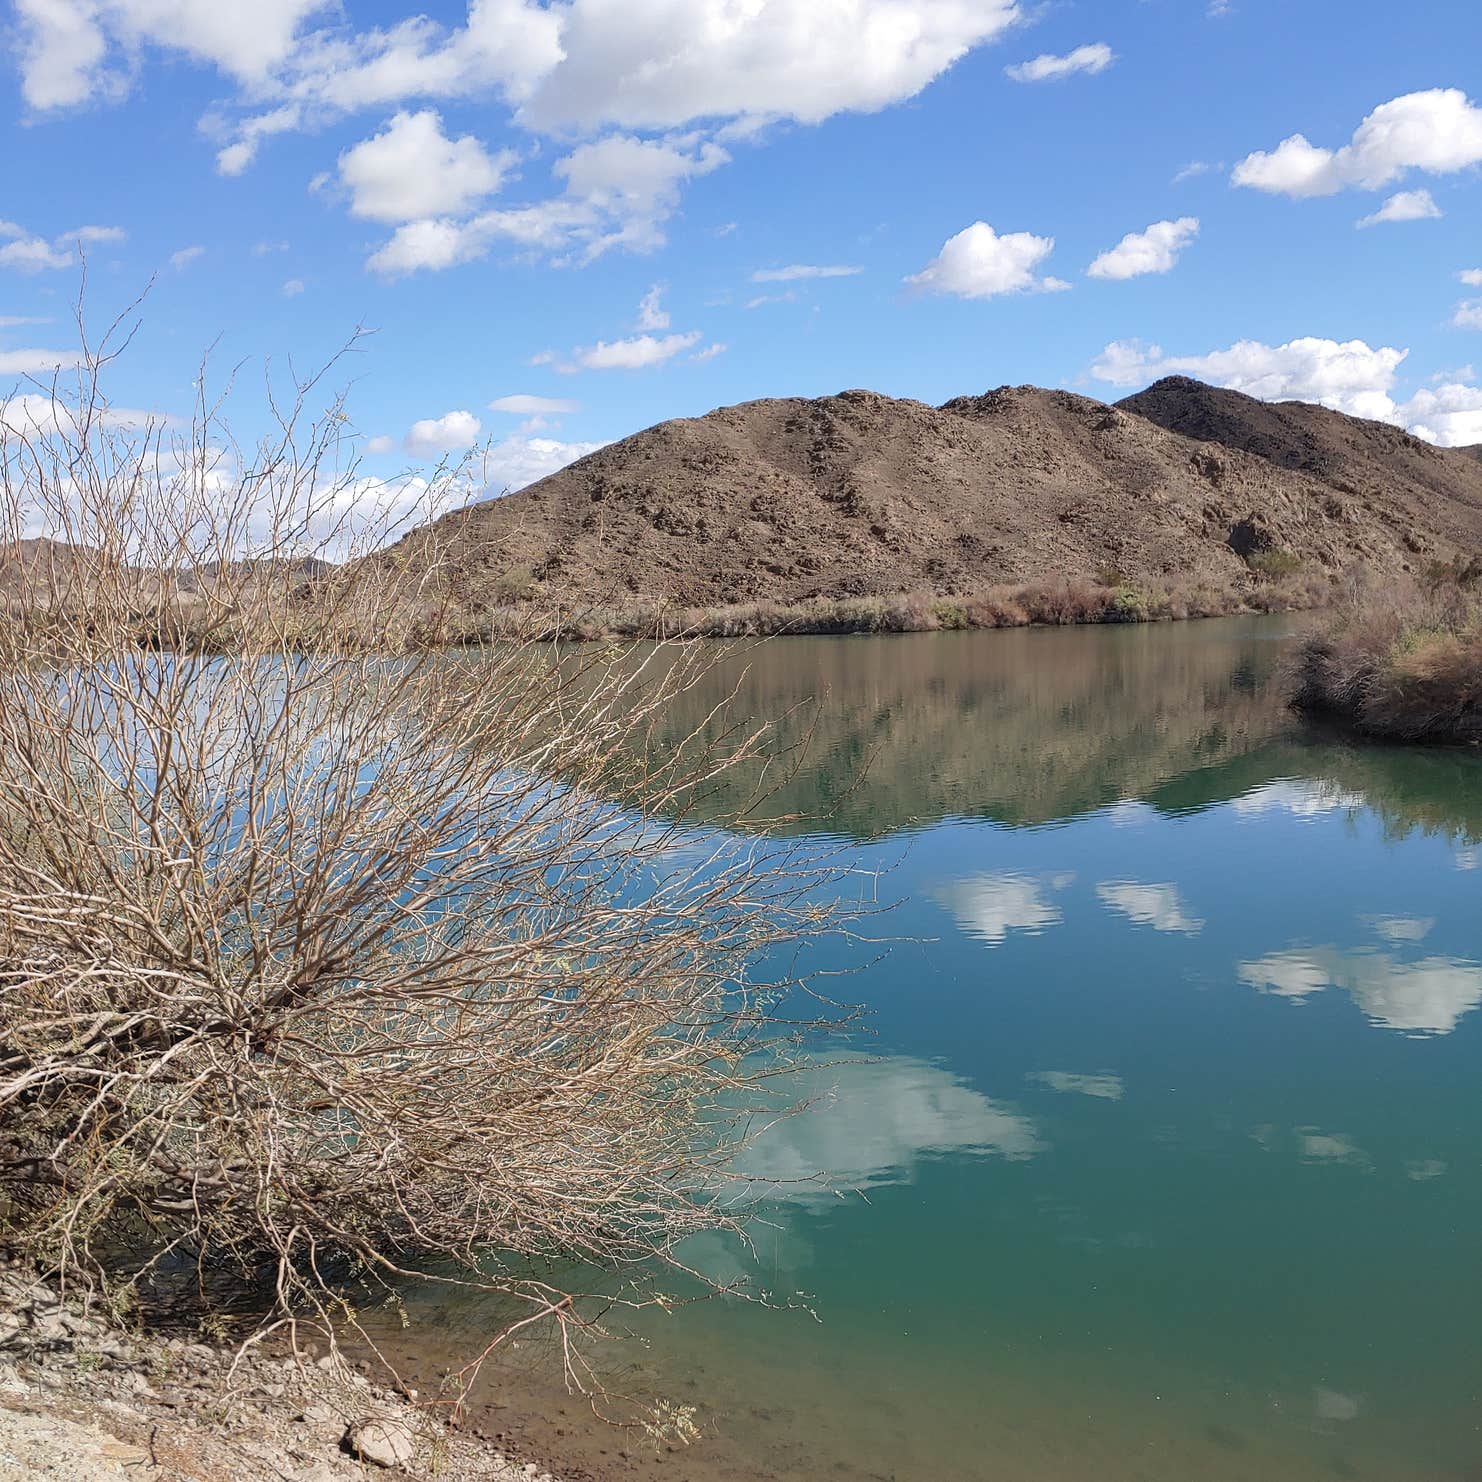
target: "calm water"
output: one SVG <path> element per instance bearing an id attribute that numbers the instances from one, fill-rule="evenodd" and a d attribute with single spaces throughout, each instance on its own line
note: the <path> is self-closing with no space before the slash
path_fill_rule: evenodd
<path id="1" fill-rule="evenodd" d="M 776 642 L 750 655 L 740 708 L 769 716 L 821 696 L 809 765 L 771 806 L 794 830 L 844 833 L 860 864 L 889 869 L 881 890 L 901 903 L 888 930 L 910 939 L 851 985 L 870 1006 L 874 1061 L 817 1073 L 827 1103 L 785 1125 L 749 1156 L 749 1170 L 770 1179 L 830 1169 L 843 1195 L 792 1188 L 758 1237 L 757 1283 L 779 1294 L 806 1293 L 817 1317 L 718 1300 L 647 1321 L 623 1357 L 637 1383 L 703 1408 L 707 1439 L 660 1457 L 570 1427 L 548 1449 L 636 1474 L 697 1478 L 1094 1479 L 1482 1479 L 1482 756 L 1356 747 L 1306 731 L 1286 716 L 1268 681 L 1287 629 L 1260 623 Z M 748 1269 L 743 1253 L 714 1243 L 690 1253 L 712 1275 Z M 737 677 L 733 671 L 691 700 L 696 716 Z"/>

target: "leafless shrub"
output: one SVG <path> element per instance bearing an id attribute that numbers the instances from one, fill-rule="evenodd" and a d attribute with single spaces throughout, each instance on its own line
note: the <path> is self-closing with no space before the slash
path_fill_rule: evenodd
<path id="1" fill-rule="evenodd" d="M 786 847 L 687 825 L 686 806 L 711 780 L 767 747 L 767 727 L 647 744 L 653 725 L 694 670 L 688 649 L 558 651 L 512 626 L 496 645 L 450 654 L 431 647 L 456 624 L 434 601 L 430 548 L 415 570 L 371 558 L 393 527 L 459 495 L 464 470 L 443 469 L 409 502 L 359 475 L 341 404 L 310 417 L 317 381 L 295 386 L 260 442 L 242 448 L 203 393 L 188 430 L 119 418 L 100 389 L 113 344 L 105 341 L 73 382 L 35 389 L 0 420 L 0 934 L 0 1241 L 67 1283 L 120 1305 L 187 1279 L 205 1311 L 249 1288 L 267 1293 L 259 1334 L 355 1324 L 357 1306 L 412 1276 L 503 1294 L 517 1309 L 489 1347 L 536 1322 L 554 1321 L 570 1366 L 588 1311 L 550 1261 L 638 1271 L 667 1260 L 685 1235 L 741 1224 L 747 1204 L 727 1173 L 736 1135 L 756 1108 L 782 1109 L 769 1078 L 788 1057 L 775 1011 L 788 982 L 758 965 L 827 928 L 826 864 L 802 862 Z"/>

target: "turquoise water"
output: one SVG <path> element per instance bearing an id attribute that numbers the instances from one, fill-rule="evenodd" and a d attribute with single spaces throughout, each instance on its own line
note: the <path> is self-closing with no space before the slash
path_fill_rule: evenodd
<path id="1" fill-rule="evenodd" d="M 683 1451 L 629 1455 L 570 1432 L 552 1449 L 624 1472 L 701 1478 L 1262 1479 L 1482 1477 L 1482 756 L 1356 747 L 1294 723 L 1270 682 L 1287 627 L 1257 623 L 774 642 L 714 677 L 691 704 L 708 706 L 748 666 L 738 708 L 770 715 L 817 695 L 816 739 L 803 772 L 775 803 L 793 832 L 842 835 L 859 867 L 880 870 L 895 946 L 846 989 L 870 1008 L 868 1059 L 810 1073 L 821 1105 L 781 1126 L 748 1155 L 748 1170 L 779 1188 L 754 1260 L 716 1241 L 689 1253 L 712 1276 L 739 1274 L 807 1309 L 777 1312 L 722 1299 L 646 1319 L 623 1360 L 634 1383 L 698 1407 L 705 1438 Z M 838 1193 L 792 1181 L 826 1169 Z"/>

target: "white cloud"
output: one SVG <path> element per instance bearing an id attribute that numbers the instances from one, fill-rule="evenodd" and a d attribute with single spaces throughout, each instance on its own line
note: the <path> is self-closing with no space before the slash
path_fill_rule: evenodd
<path id="1" fill-rule="evenodd" d="M 598 450 L 606 444 L 599 442 L 565 441 L 518 434 L 494 444 L 488 451 L 483 466 L 484 480 L 489 491 L 495 493 L 521 489 Z"/>
<path id="2" fill-rule="evenodd" d="M 0 221 L 0 267 L 7 267 L 30 274 L 48 270 L 61 270 L 75 265 L 73 251 L 90 245 L 121 242 L 128 235 L 122 228 L 114 226 L 84 225 L 47 240 L 10 221 Z"/>
<path id="3" fill-rule="evenodd" d="M 995 946 L 1002 944 L 1012 931 L 1036 935 L 1063 921 L 1062 912 L 1047 892 L 1065 889 L 1075 880 L 1073 874 L 1036 877 L 1013 873 L 972 875 L 941 890 L 939 897 L 967 934 Z"/>
<path id="4" fill-rule="evenodd" d="M 379 456 L 388 454 L 394 451 L 398 445 L 393 437 L 386 435 L 380 435 L 369 438 L 365 445 L 366 453 Z"/>
<path id="5" fill-rule="evenodd" d="M 730 347 L 728 343 L 716 342 L 688 357 L 690 363 L 701 364 L 707 363 L 726 353 Z"/>
<path id="6" fill-rule="evenodd" d="M 1316 402 L 1350 414 L 1380 420 L 1395 420 L 1397 408 L 1391 396 L 1398 368 L 1409 352 L 1391 347 L 1372 348 L 1364 341 L 1337 342 L 1318 338 L 1303 338 L 1275 347 L 1254 341 L 1241 341 L 1227 349 L 1196 356 L 1166 356 L 1159 346 L 1124 340 L 1107 346 L 1090 371 L 1095 378 L 1119 386 L 1139 385 L 1168 375 L 1187 375 L 1265 400 L 1300 400 Z"/>
<path id="7" fill-rule="evenodd" d="M 1474 299 L 1461 302 L 1454 311 L 1451 322 L 1454 327 L 1461 328 L 1482 329 L 1482 299 Z"/>
<path id="8" fill-rule="evenodd" d="M 1418 189 L 1411 191 L 1399 192 L 1389 197 L 1378 210 L 1356 222 L 1356 226 L 1361 229 L 1384 223 L 1401 222 L 1429 219 L 1439 219 L 1444 215 L 1428 190 Z"/>
<path id="9" fill-rule="evenodd" d="M 672 319 L 670 313 L 662 307 L 663 286 L 655 284 L 644 296 L 640 303 L 636 326 L 643 332 L 655 332 L 667 330 L 671 327 Z"/>
<path id="10" fill-rule="evenodd" d="M 1202 176 L 1212 171 L 1216 167 L 1205 161 L 1192 161 L 1177 172 L 1174 176 L 1171 183 L 1177 185 Z"/>
<path id="11" fill-rule="evenodd" d="M 646 252 L 664 244 L 664 224 L 677 208 L 682 183 L 720 167 L 731 158 L 719 145 L 690 138 L 654 141 L 624 136 L 612 136 L 580 146 L 555 164 L 553 174 L 565 182 L 566 194 L 534 204 L 482 213 L 464 221 L 445 218 L 409 222 L 370 258 L 370 268 L 388 274 L 442 269 L 484 257 L 498 241 L 555 255 L 556 262 L 589 261 L 616 246 Z"/>
<path id="12" fill-rule="evenodd" d="M 1468 446 L 1482 443 L 1482 388 L 1472 385 L 1453 383 L 1418 390 L 1399 410 L 1407 426 L 1416 435 L 1446 447 Z"/>
<path id="13" fill-rule="evenodd" d="M 791 282 L 808 280 L 842 278 L 859 275 L 864 271 L 863 267 L 844 265 L 822 266 L 795 264 L 780 268 L 758 270 L 751 275 L 751 281 L 758 284 Z"/>
<path id="14" fill-rule="evenodd" d="M 81 364 L 82 358 L 80 351 L 65 351 L 41 348 L 0 350 L 0 376 L 7 377 L 44 376 L 63 368 L 68 368 Z"/>
<path id="15" fill-rule="evenodd" d="M 181 270 L 204 254 L 205 248 L 199 245 L 193 245 L 178 250 L 169 257 L 169 264 L 171 268 L 177 271 Z"/>
<path id="16" fill-rule="evenodd" d="M 491 156 L 480 141 L 469 134 L 453 140 L 444 134 L 440 114 L 430 109 L 415 113 L 399 112 L 383 130 L 340 154 L 338 164 L 339 180 L 350 195 L 350 210 L 354 216 L 390 223 L 401 223 L 463 212 L 497 190 L 515 159 L 511 153 Z"/>
<path id="17" fill-rule="evenodd" d="M 437 455 L 464 451 L 475 443 L 481 431 L 480 420 L 467 410 L 454 410 L 436 418 L 423 419 L 414 423 L 405 436 L 404 445 L 408 452 L 418 456 Z"/>
<path id="18" fill-rule="evenodd" d="M 68 242 L 86 245 L 123 242 L 128 235 L 123 228 L 115 226 L 84 225 L 63 234 L 57 239 L 59 243 Z"/>
<path id="19" fill-rule="evenodd" d="M 1142 233 L 1130 233 L 1115 247 L 1099 255 L 1088 268 L 1089 277 L 1122 281 L 1140 275 L 1168 273 L 1176 264 L 1180 253 L 1199 234 L 1200 224 L 1197 218 L 1185 217 L 1174 221 L 1164 220 L 1151 225 Z"/>
<path id="20" fill-rule="evenodd" d="M 293 278 L 285 281 L 282 285 L 280 291 L 283 297 L 288 298 L 297 297 L 305 291 L 306 285 L 302 279 Z"/>
<path id="21" fill-rule="evenodd" d="M 522 115 L 539 127 L 617 125 L 621 127 L 670 128 L 707 118 L 784 118 L 814 124 L 841 112 L 874 111 L 914 96 L 977 45 L 999 36 L 1020 17 L 1013 0 L 750 0 L 742 6 L 731 0 L 574 0 L 559 38 L 565 59 L 548 73 L 522 108 Z"/>
<path id="22" fill-rule="evenodd" d="M 260 83 L 291 55 L 301 24 L 314 14 L 332 9 L 327 0 L 259 0 L 251 6 L 211 0 L 16 0 L 23 96 L 30 107 L 42 110 L 74 106 L 96 99 L 113 100 L 127 92 L 136 55 L 150 45 L 213 64 L 242 83 Z"/>
<path id="23" fill-rule="evenodd" d="M 1006 75 L 1016 81 L 1029 83 L 1057 80 L 1079 73 L 1097 74 L 1106 69 L 1116 59 L 1112 49 L 1103 42 L 1079 46 L 1066 55 L 1043 54 L 1029 61 L 1004 68 Z"/>
<path id="24" fill-rule="evenodd" d="M 558 367 L 564 371 L 576 369 L 607 370 L 635 370 L 662 365 L 684 351 L 698 345 L 703 337 L 699 331 L 658 336 L 645 334 L 610 342 L 600 340 L 595 346 L 577 349 L 572 352 L 571 363 Z"/>
<path id="25" fill-rule="evenodd" d="M 1040 1083 L 1061 1094 L 1076 1094 L 1098 1099 L 1118 1101 L 1124 1097 L 1124 1085 L 1120 1077 L 1112 1073 L 1092 1074 L 1083 1074 L 1058 1071 L 1045 1071 L 1032 1074 L 1029 1079 Z"/>
<path id="26" fill-rule="evenodd" d="M 1435 89 L 1403 95 L 1380 105 L 1362 121 L 1349 143 L 1336 150 L 1313 145 L 1301 134 L 1292 135 L 1272 151 L 1253 153 L 1236 165 L 1232 178 L 1236 185 L 1299 198 L 1334 194 L 1345 188 L 1379 189 L 1413 170 L 1439 175 L 1463 170 L 1482 161 L 1482 113 L 1460 89 Z"/>
<path id="27" fill-rule="evenodd" d="M 1177 887 L 1170 884 L 1147 884 L 1131 881 L 1109 881 L 1097 885 L 1097 895 L 1109 908 L 1125 916 L 1135 924 L 1149 926 L 1162 933 L 1193 935 L 1201 931 L 1205 923 L 1191 914 L 1182 903 Z"/>
<path id="28" fill-rule="evenodd" d="M 1472 269 L 1463 271 L 1457 274 L 1460 281 L 1469 286 L 1482 287 L 1482 269 Z"/>
<path id="29" fill-rule="evenodd" d="M 497 399 L 489 404 L 489 409 L 502 414 L 533 417 L 577 413 L 580 409 L 580 404 L 572 400 L 525 394 L 511 394 Z"/>
<path id="30" fill-rule="evenodd" d="M 979 221 L 951 238 L 928 266 L 905 281 L 926 291 L 973 299 L 1029 291 L 1055 291 L 1069 286 L 1057 279 L 1036 277 L 1035 269 L 1054 249 L 1054 239 L 1021 232 L 1000 236 L 987 222 Z"/>
<path id="31" fill-rule="evenodd" d="M 7 267 L 29 274 L 47 270 L 59 270 L 72 266 L 74 262 L 73 254 L 35 236 L 21 236 L 0 244 L 0 267 Z"/>
<path id="32" fill-rule="evenodd" d="M 296 104 L 286 104 L 245 120 L 238 126 L 236 139 L 219 150 L 216 156 L 216 170 L 225 177 L 237 177 L 254 161 L 262 139 L 298 130 L 304 125 L 304 110 Z"/>

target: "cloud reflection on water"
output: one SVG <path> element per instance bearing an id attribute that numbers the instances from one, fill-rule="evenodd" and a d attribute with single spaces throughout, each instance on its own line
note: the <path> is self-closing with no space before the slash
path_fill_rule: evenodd
<path id="1" fill-rule="evenodd" d="M 1038 934 L 1064 920 L 1061 911 L 1047 893 L 1064 890 L 1074 883 L 1074 874 L 1029 875 L 1013 872 L 974 874 L 939 891 L 939 899 L 952 912 L 964 933 L 995 946 L 1002 944 L 1011 932 Z"/>
<path id="2" fill-rule="evenodd" d="M 1277 952 L 1237 966 L 1239 980 L 1262 992 L 1300 1000 L 1333 987 L 1347 991 L 1373 1024 L 1411 1036 L 1449 1035 L 1465 1015 L 1482 1003 L 1482 964 L 1437 955 L 1411 963 L 1398 961 L 1389 953 L 1370 951 L 1345 953 L 1332 948 L 1302 949 Z"/>
<path id="3" fill-rule="evenodd" d="M 908 1183 L 922 1162 L 965 1155 L 1021 1161 L 1046 1150 L 1033 1120 L 1011 1106 L 989 1098 L 947 1069 L 913 1057 L 891 1056 L 876 1062 L 826 1065 L 802 1071 L 786 1085 L 789 1096 L 815 1103 L 768 1128 L 740 1154 L 735 1167 L 770 1197 L 809 1204 L 835 1199 L 835 1193 Z"/>
<path id="4" fill-rule="evenodd" d="M 1192 935 L 1202 932 L 1205 922 L 1191 914 L 1184 905 L 1177 887 L 1172 884 L 1148 884 L 1127 880 L 1103 882 L 1096 887 L 1098 897 L 1111 909 L 1125 916 L 1135 924 L 1149 926 L 1161 933 Z"/>

